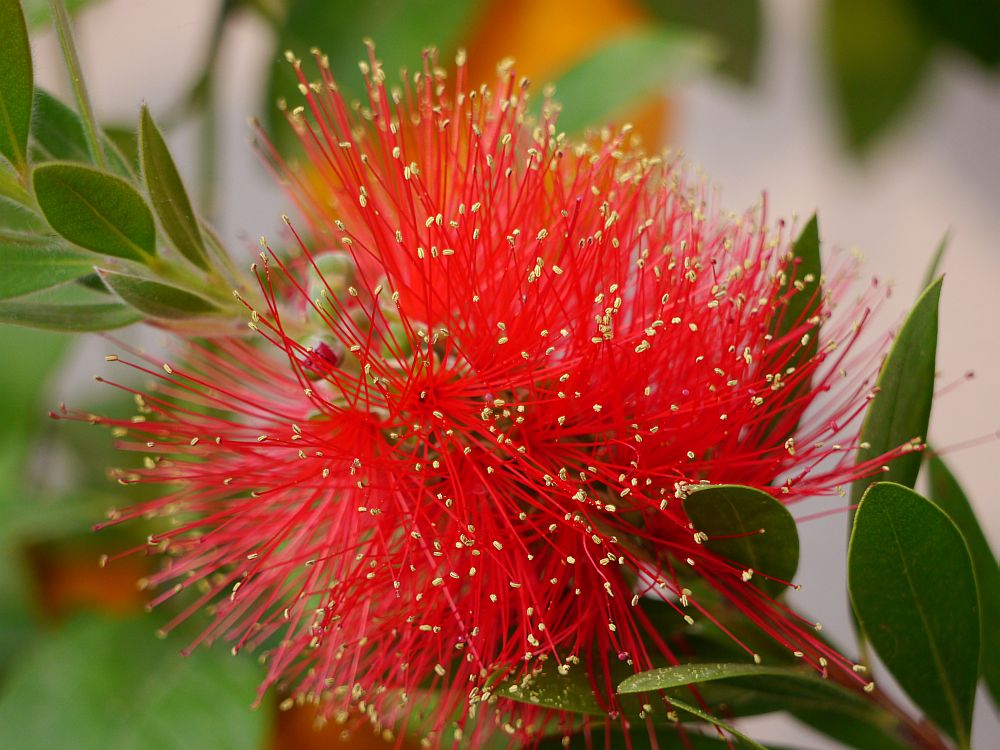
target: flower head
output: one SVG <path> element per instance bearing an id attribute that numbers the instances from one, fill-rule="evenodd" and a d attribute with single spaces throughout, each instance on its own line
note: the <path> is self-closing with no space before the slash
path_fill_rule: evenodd
<path id="1" fill-rule="evenodd" d="M 187 342 L 180 364 L 165 365 L 135 421 L 98 420 L 128 430 L 122 446 L 150 454 L 146 468 L 121 479 L 167 485 L 161 498 L 117 512 L 113 520 L 160 515 L 175 522 L 149 540 L 167 563 L 150 581 L 167 598 L 184 588 L 202 591 L 181 617 L 205 607 L 213 619 L 203 636 L 267 650 L 268 684 L 287 684 L 294 695 L 323 701 L 330 714 L 359 708 L 388 725 L 416 706 L 435 705 L 423 728 L 438 745 L 499 727 L 528 740 L 558 716 L 496 699 L 498 682 L 516 683 L 544 666 L 586 672 L 597 700 L 613 718 L 619 711 L 613 663 L 632 673 L 683 657 L 660 636 L 641 602 L 655 597 L 680 621 L 715 617 L 686 583 L 698 577 L 764 632 L 817 667 L 853 675 L 850 663 L 827 646 L 782 602 L 747 581 L 756 574 L 711 551 L 684 511 L 683 499 L 704 484 L 748 484 L 786 503 L 817 495 L 837 495 L 842 484 L 881 465 L 853 466 L 851 425 L 867 402 L 872 356 L 852 346 L 868 314 L 864 305 L 837 309 L 853 270 L 847 261 L 820 283 L 800 270 L 784 227 L 768 228 L 763 208 L 741 215 L 725 215 L 675 161 L 630 151 L 626 129 L 572 143 L 557 131 L 555 107 L 529 117 L 525 83 L 504 67 L 493 90 L 466 91 L 462 59 L 452 86 L 430 56 L 409 85 L 390 91 L 373 56 L 366 68 L 369 100 L 353 110 L 341 98 L 320 55 L 320 81 L 312 86 L 299 69 L 307 106 L 288 113 L 309 155 L 311 177 L 273 157 L 311 230 L 289 256 L 268 251 L 256 268 L 262 302 L 245 299 L 261 341 Z"/>

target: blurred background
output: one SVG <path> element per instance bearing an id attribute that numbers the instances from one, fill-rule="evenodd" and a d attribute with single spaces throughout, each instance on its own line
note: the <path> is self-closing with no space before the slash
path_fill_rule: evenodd
<path id="1" fill-rule="evenodd" d="M 498 59 L 512 55 L 539 95 L 545 83 L 554 81 L 568 131 L 604 121 L 633 121 L 649 149 L 670 145 L 707 174 L 729 209 L 742 211 L 766 192 L 771 214 L 801 221 L 818 209 L 825 245 L 862 251 L 870 272 L 895 290 L 882 312 L 882 328 L 899 321 L 914 299 L 935 246 L 949 233 L 938 359 L 942 397 L 936 401 L 930 437 L 962 480 L 995 551 L 1000 537 L 1000 503 L 997 496 L 1000 414 L 1000 3 L 965 0 L 394 0 L 77 0 L 70 2 L 90 93 L 101 122 L 133 131 L 143 101 L 163 125 L 190 190 L 231 248 L 253 255 L 259 235 L 279 234 L 280 216 L 293 210 L 252 151 L 247 117 L 259 116 L 279 144 L 289 144 L 274 102 L 294 93 L 282 51 L 322 47 L 347 92 L 358 91 L 362 37 L 373 37 L 390 76 L 402 65 L 417 67 L 422 46 L 437 44 L 447 62 L 460 46 L 468 49 L 473 78 L 487 81 Z M 248 713 L 260 672 L 252 659 L 230 659 L 221 646 L 179 659 L 194 630 L 153 639 L 166 614 L 142 614 L 147 597 L 134 583 L 147 572 L 145 557 L 128 557 L 99 568 L 99 555 L 141 545 L 146 531 L 133 527 L 92 535 L 89 529 L 119 497 L 105 470 L 131 460 L 113 452 L 108 434 L 44 418 L 61 400 L 106 413 L 131 413 L 133 405 L 89 381 L 113 345 L 97 336 L 76 338 L 0 326 L 0 390 L 0 678 L 0 738 L 17 738 L 16 748 L 285 748 L 340 747 L 338 729 L 313 732 L 307 711 L 278 712 L 272 695 Z M 846 516 L 804 523 L 800 590 L 794 601 L 849 643 L 845 580 Z M 72 100 L 44 0 L 24 1 L 34 29 L 35 76 L 41 87 Z M 752 736 L 823 750 L 837 745 L 778 717 L 744 721 Z M 1000 724 L 985 699 L 977 709 L 975 748 L 1000 747 Z M 121 335 L 146 345 L 160 334 L 142 328 Z M 385 747 L 373 738 L 354 736 L 350 747 Z"/>

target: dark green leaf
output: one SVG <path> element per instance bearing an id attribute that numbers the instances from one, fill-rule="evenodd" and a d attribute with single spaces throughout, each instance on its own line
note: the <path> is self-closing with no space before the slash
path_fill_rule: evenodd
<path id="1" fill-rule="evenodd" d="M 87 249 L 98 253 L 145 262 L 155 253 L 156 232 L 152 214 L 143 197 L 125 180 L 89 167 L 66 163 L 43 164 L 35 169 L 33 176 L 34 189 L 41 208 L 51 227 L 65 238 Z"/>
<path id="2" fill-rule="evenodd" d="M 618 116 L 632 104 L 689 76 L 716 58 L 714 47 L 706 37 L 691 32 L 641 29 L 618 36 L 556 78 L 554 99 L 562 105 L 557 127 L 567 132 L 578 132 L 589 126 L 601 126 Z M 539 99 L 535 108 L 542 106 Z M 595 97 L 595 91 L 603 92 Z"/>
<path id="3" fill-rule="evenodd" d="M 960 747 L 968 748 L 979 662 L 980 630 L 976 581 L 968 549 L 957 527 L 939 508 L 907 487 L 891 483 L 876 483 L 869 488 L 857 509 L 848 554 L 848 582 L 853 609 L 866 635 L 888 669 L 911 698 L 936 723 L 956 739 Z"/>
<path id="4" fill-rule="evenodd" d="M 213 303 L 198 295 L 181 288 L 138 276 L 101 269 L 99 272 L 106 285 L 128 304 L 148 316 L 167 319 L 180 319 L 207 316 L 217 313 L 221 310 Z"/>
<path id="5" fill-rule="evenodd" d="M 719 70 L 743 85 L 754 81 L 763 27 L 763 15 L 759 0 L 643 0 L 642 4 L 651 11 L 656 18 L 672 26 L 678 26 L 708 33 L 720 42 L 723 53 L 719 65 Z"/>
<path id="6" fill-rule="evenodd" d="M 786 269 L 781 294 L 790 295 L 787 302 L 774 320 L 770 333 L 776 359 L 781 361 L 777 369 L 784 371 L 789 367 L 801 367 L 810 361 L 818 352 L 820 321 L 808 322 L 819 315 L 823 303 L 821 283 L 822 273 L 818 219 L 814 213 L 794 243 L 792 258 Z M 798 420 L 779 414 L 767 426 L 770 445 L 783 445 L 796 431 Z M 790 385 L 791 392 L 783 395 L 782 403 L 793 403 L 810 391 L 811 377 Z"/>
<path id="7" fill-rule="evenodd" d="M 910 104 L 926 74 L 933 47 L 932 38 L 907 5 L 907 0 L 828 0 L 823 28 L 829 78 L 848 145 L 853 151 L 864 152 Z"/>
<path id="8" fill-rule="evenodd" d="M 750 738 L 727 723 L 707 712 L 675 697 L 671 697 L 670 702 L 677 709 L 702 719 L 711 723 L 740 740 L 741 743 L 756 750 L 767 750 L 766 748 Z"/>
<path id="9" fill-rule="evenodd" d="M 962 488 L 944 461 L 939 456 L 931 454 L 927 459 L 929 494 L 934 503 L 944 511 L 958 527 L 968 546 L 976 576 L 980 599 L 982 628 L 981 673 L 996 703 L 1000 704 L 1000 622 L 1000 568 L 969 501 Z"/>
<path id="10" fill-rule="evenodd" d="M 589 732 L 570 735 L 568 744 L 563 744 L 563 735 L 554 735 L 543 740 L 538 746 L 539 750 L 578 750 L 600 748 L 607 750 L 655 750 L 647 729 L 633 729 L 625 733 L 615 726 L 609 734 L 602 728 L 593 728 Z M 683 736 L 675 729 L 660 729 L 655 733 L 656 741 L 655 747 L 661 750 L 730 750 L 732 746 L 728 741 L 715 735 L 711 736 L 686 730 Z M 785 746 L 769 745 L 770 750 L 793 750 Z"/>
<path id="11" fill-rule="evenodd" d="M 911 750 L 912 746 L 901 742 L 891 735 L 892 724 L 888 722 L 866 721 L 855 718 L 848 720 L 841 714 L 823 707 L 812 709 L 795 709 L 790 712 L 794 717 L 814 730 L 833 738 L 847 746 L 859 750 Z"/>
<path id="12" fill-rule="evenodd" d="M 881 369 L 876 384 L 877 394 L 869 405 L 861 431 L 862 448 L 857 452 L 858 464 L 878 457 L 912 440 L 925 441 L 933 397 L 936 361 L 938 310 L 942 281 L 938 278 L 918 299 L 899 332 Z M 888 472 L 879 475 L 879 479 L 913 487 L 920 467 L 921 457 L 920 452 L 914 451 L 890 461 Z M 852 496 L 857 502 L 872 480 L 861 479 L 853 483 Z"/>
<path id="13" fill-rule="evenodd" d="M 709 550 L 755 572 L 751 582 L 772 595 L 780 594 L 787 587 L 779 581 L 791 582 L 797 569 L 799 553 L 799 542 L 794 519 L 784 506 L 765 492 L 752 488 L 734 485 L 704 486 L 691 492 L 684 502 L 684 508 L 696 531 L 704 532 L 709 538 L 703 543 Z"/>
<path id="14" fill-rule="evenodd" d="M 908 0 L 910 4 L 923 19 L 928 29 L 972 56 L 981 64 L 996 68 L 1000 62 L 1000 5 L 992 0 L 950 0 L 946 3 L 939 0 Z"/>
<path id="15" fill-rule="evenodd" d="M 221 649 L 200 649 L 188 658 L 177 653 L 182 644 L 154 639 L 148 620 L 128 621 L 95 618 L 72 621 L 18 665 L 0 701 L 0 746 L 22 750 L 51 750 L 58 747 L 79 750 L 131 750 L 205 748 L 233 750 L 262 747 L 266 734 L 266 711 L 251 709 L 260 675 L 254 661 L 230 656 Z"/>
<path id="16" fill-rule="evenodd" d="M 19 0 L 0 0 L 0 101 L 0 155 L 5 157 L 22 172 L 26 169 L 27 161 L 26 157 L 27 141 L 30 128 L 33 85 L 33 72 L 31 52 L 25 21 Z"/>
<path id="17" fill-rule="evenodd" d="M 192 262 L 203 269 L 208 269 L 209 265 L 205 248 L 192 207 L 173 159 L 161 134 L 145 105 L 141 111 L 139 132 L 140 136 L 140 151 L 143 176 L 156 213 L 164 230 L 176 249 Z"/>
<path id="18" fill-rule="evenodd" d="M 478 6 L 476 0 L 380 0 L 376 2 L 354 2 L 323 0 L 299 0 L 290 5 L 287 17 L 278 36 L 268 83 L 264 110 L 269 120 L 269 127 L 279 148 L 285 152 L 298 141 L 275 107 L 275 102 L 282 98 L 295 107 L 302 98 L 298 91 L 298 80 L 283 54 L 288 49 L 301 56 L 318 44 L 329 56 L 330 68 L 347 101 L 366 94 L 356 63 L 366 54 L 360 42 L 367 37 L 373 38 L 391 84 L 395 85 L 399 69 L 405 66 L 411 70 L 422 70 L 421 50 L 433 45 L 448 57 L 456 50 L 459 37 L 469 26 Z"/>
<path id="19" fill-rule="evenodd" d="M 85 275 L 92 270 L 93 257 L 88 253 L 70 248 L 60 241 L 53 238 L 23 236 L 0 232 L 0 265 L 3 269 L 0 279 L 0 299 L 7 299 L 54 286 Z"/>

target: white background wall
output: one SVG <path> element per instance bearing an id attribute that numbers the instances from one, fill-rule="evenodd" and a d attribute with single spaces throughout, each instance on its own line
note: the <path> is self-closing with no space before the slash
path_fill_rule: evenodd
<path id="1" fill-rule="evenodd" d="M 769 0 L 760 82 L 746 91 L 709 75 L 677 91 L 676 143 L 724 189 L 725 204 L 734 209 L 751 205 L 766 188 L 773 215 L 806 217 L 818 207 L 825 242 L 865 252 L 870 273 L 896 285 L 883 321 L 896 321 L 913 301 L 927 261 L 945 230 L 952 229 L 951 249 L 946 261 L 939 356 L 941 383 L 953 382 L 970 369 L 977 375 L 936 403 L 930 439 L 940 447 L 977 443 L 954 451 L 949 459 L 965 484 L 996 551 L 1000 538 L 1000 439 L 1000 240 L 1000 77 L 991 77 L 956 56 L 939 60 L 911 118 L 879 146 L 864 164 L 850 162 L 838 144 L 816 41 L 819 4 L 800 0 Z M 104 120 L 134 120 L 142 100 L 160 115 L 178 100 L 198 70 L 217 3 L 207 0 L 106 0 L 78 17 L 79 45 L 96 110 Z M 228 242 L 252 249 L 259 235 L 273 232 L 291 203 L 272 187 L 248 145 L 247 115 L 256 114 L 270 49 L 265 29 L 248 17 L 237 23 L 222 54 L 220 225 Z M 847 633 L 844 593 L 844 521 L 837 517 L 804 524 L 800 603 L 836 632 Z M 35 43 L 37 77 L 45 86 L 66 93 L 63 70 L 52 35 L 41 35 Z M 977 714 L 977 748 L 1000 747 L 1000 725 L 983 702 Z M 771 719 L 754 723 L 762 738 L 798 740 Z M 196 139 L 190 128 L 170 137 L 178 150 L 192 147 Z M 80 361 L 87 373 L 95 368 L 96 355 L 83 354 Z M 812 747 L 824 747 L 823 741 L 803 735 Z M 193 180 L 193 164 L 181 165 Z"/>

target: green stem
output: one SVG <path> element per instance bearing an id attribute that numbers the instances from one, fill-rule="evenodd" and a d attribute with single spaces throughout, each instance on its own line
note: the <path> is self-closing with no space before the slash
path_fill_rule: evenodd
<path id="1" fill-rule="evenodd" d="M 107 168 L 98 135 L 99 131 L 96 125 L 72 34 L 70 18 L 64 0 L 49 0 L 63 56 L 83 124 L 86 138 L 93 161 L 98 167 Z"/>

